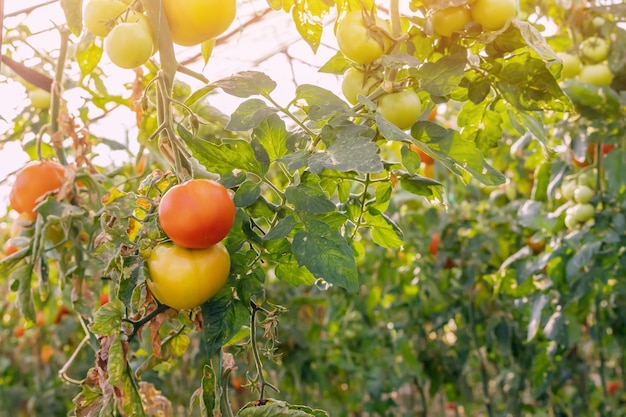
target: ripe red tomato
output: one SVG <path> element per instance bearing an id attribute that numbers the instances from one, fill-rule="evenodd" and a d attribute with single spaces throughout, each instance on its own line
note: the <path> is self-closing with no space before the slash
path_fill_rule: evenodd
<path id="1" fill-rule="evenodd" d="M 432 236 L 431 242 L 429 246 L 429 251 L 431 255 L 436 256 L 438 252 L 438 250 L 440 243 L 440 235 L 437 233 Z"/>
<path id="2" fill-rule="evenodd" d="M 434 158 L 424 152 L 414 144 L 410 144 L 410 149 L 418 154 L 420 158 L 421 162 L 422 162 L 427 165 L 431 165 L 434 164 L 435 160 Z"/>
<path id="3" fill-rule="evenodd" d="M 18 338 L 22 337 L 25 333 L 25 328 L 23 324 L 20 324 L 14 328 L 13 333 L 16 338 Z"/>
<path id="4" fill-rule="evenodd" d="M 11 207 L 19 213 L 27 213 L 36 216 L 33 210 L 43 197 L 52 192 L 60 188 L 64 182 L 65 174 L 65 170 L 63 166 L 55 162 L 49 161 L 44 162 L 35 162 L 28 165 L 17 174 L 15 182 L 10 192 L 10 199 Z"/>
<path id="5" fill-rule="evenodd" d="M 611 381 L 607 383 L 607 393 L 610 395 L 612 395 L 621 388 L 621 384 L 620 381 Z"/>
<path id="6" fill-rule="evenodd" d="M 177 310 L 194 308 L 209 300 L 223 287 L 227 280 L 230 272 L 230 254 L 222 243 L 218 243 L 205 249 L 187 249 L 170 243 L 157 245 L 153 250 L 147 262 L 151 278 L 146 282 L 153 295 L 162 303 Z"/>
<path id="7" fill-rule="evenodd" d="M 62 318 L 66 315 L 70 314 L 70 310 L 66 307 L 67 306 L 61 305 L 58 310 L 54 320 L 54 323 L 57 324 L 61 322 Z"/>
<path id="8" fill-rule="evenodd" d="M 235 216 L 235 208 L 234 203 L 227 189 L 217 182 L 205 179 L 193 179 L 184 183 L 174 186 L 165 193 L 159 205 L 158 213 L 161 226 L 166 234 L 173 242 L 182 247 L 195 249 L 206 248 L 219 242 L 228 234 L 234 222 Z"/>
<path id="9" fill-rule="evenodd" d="M 99 305 L 101 306 L 109 302 L 109 297 L 108 293 L 102 292 L 101 291 L 100 298 L 100 303 Z"/>

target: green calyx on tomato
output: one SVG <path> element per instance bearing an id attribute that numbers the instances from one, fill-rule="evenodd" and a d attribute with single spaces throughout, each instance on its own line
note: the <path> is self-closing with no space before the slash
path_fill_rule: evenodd
<path id="1" fill-rule="evenodd" d="M 199 44 L 210 39 L 218 36 L 225 32 L 235 19 L 236 13 L 236 0 L 163 0 L 162 2 L 164 13 L 168 23 L 173 41 L 178 44 L 184 46 L 190 46 Z"/>
<path id="2" fill-rule="evenodd" d="M 480 24 L 484 29 L 493 31 L 502 29 L 510 19 L 517 16 L 517 8 L 515 0 L 476 0 L 470 7 L 472 20 Z"/>
<path id="3" fill-rule="evenodd" d="M 387 120 L 403 130 L 407 129 L 417 122 L 421 113 L 421 101 L 417 93 L 413 90 L 409 88 L 399 92 L 387 94 L 379 99 L 377 111 L 384 116 Z"/>
<path id="4" fill-rule="evenodd" d="M 354 67 L 351 67 L 345 72 L 341 87 L 344 95 L 348 101 L 353 105 L 357 104 L 359 95 L 366 96 L 372 92 L 380 81 L 374 77 L 368 77 L 366 73 Z"/>
<path id="5" fill-rule="evenodd" d="M 233 225 L 235 217 L 235 205 L 227 189 L 215 181 L 204 179 L 193 179 L 186 182 L 172 187 L 163 195 L 158 208 L 159 221 L 163 230 L 174 243 L 185 248 L 192 248 L 196 249 L 207 248 L 221 241 L 229 232 Z"/>
<path id="6" fill-rule="evenodd" d="M 227 282 L 230 271 L 230 256 L 224 245 L 219 243 L 204 249 L 187 249 L 174 244 L 167 243 L 158 245 L 153 249 L 147 261 L 150 277 L 147 281 L 148 288 L 159 302 L 177 310 L 194 308 L 211 299 Z"/>
<path id="7" fill-rule="evenodd" d="M 599 63 L 607 58 L 609 53 L 609 45 L 607 41 L 599 37 L 594 36 L 586 39 L 580 44 L 580 49 L 583 59 L 587 62 L 593 64 Z"/>
<path id="8" fill-rule="evenodd" d="M 580 81 L 597 86 L 610 86 L 613 80 L 613 75 L 610 69 L 607 64 L 601 63 L 599 64 L 584 65 L 578 77 Z"/>
<path id="9" fill-rule="evenodd" d="M 353 62 L 360 64 L 368 64 L 373 62 L 382 56 L 389 48 L 391 43 L 383 31 L 389 32 L 389 25 L 382 19 L 364 14 L 361 10 L 349 12 L 340 20 L 336 30 L 336 36 L 339 48 L 344 55 Z"/>
<path id="10" fill-rule="evenodd" d="M 450 36 L 456 32 L 462 32 L 467 24 L 471 22 L 472 18 L 470 10 L 465 6 L 457 6 L 455 7 L 451 7 L 440 9 L 433 13 L 432 18 L 433 30 L 441 36 Z"/>

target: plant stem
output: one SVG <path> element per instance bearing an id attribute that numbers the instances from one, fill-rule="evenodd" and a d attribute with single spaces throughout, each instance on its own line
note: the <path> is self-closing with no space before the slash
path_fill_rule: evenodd
<path id="1" fill-rule="evenodd" d="M 60 36 L 60 47 L 58 60 L 56 68 L 55 80 L 52 85 L 51 92 L 52 96 L 51 100 L 50 125 L 50 133 L 53 134 L 57 133 L 59 129 L 58 119 L 60 110 L 60 103 L 64 71 L 67 54 L 70 32 L 67 28 L 59 28 Z M 61 164 L 66 165 L 67 163 L 66 157 L 62 147 L 55 146 L 55 152 Z"/>
<path id="2" fill-rule="evenodd" d="M 151 312 L 139 320 L 137 321 L 128 320 L 124 320 L 125 322 L 130 323 L 133 327 L 133 331 L 128 339 L 129 343 L 135 337 L 141 328 L 155 317 L 165 311 L 169 309 L 170 307 L 164 304 L 158 304 L 158 306 Z"/>

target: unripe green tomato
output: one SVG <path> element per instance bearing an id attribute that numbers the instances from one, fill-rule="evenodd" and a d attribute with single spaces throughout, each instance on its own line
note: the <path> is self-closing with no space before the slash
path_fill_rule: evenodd
<path id="1" fill-rule="evenodd" d="M 577 187 L 576 188 L 574 192 L 574 199 L 577 203 L 584 204 L 589 203 L 594 194 L 593 190 L 589 187 L 585 185 L 581 185 Z"/>
<path id="2" fill-rule="evenodd" d="M 27 92 L 30 99 L 32 107 L 37 110 L 46 110 L 50 108 L 51 100 L 51 93 L 42 89 L 37 88 L 33 90 Z"/>
<path id="3" fill-rule="evenodd" d="M 378 110 L 387 120 L 403 130 L 407 129 L 417 122 L 421 113 L 421 101 L 417 93 L 411 89 L 406 89 L 396 93 L 390 93 L 380 98 L 378 105 Z"/>
<path id="4" fill-rule="evenodd" d="M 502 29 L 507 24 L 508 20 L 517 16 L 517 8 L 515 0 L 476 0 L 470 7 L 472 19 L 474 21 L 481 24 L 484 29 L 493 31 Z"/>
<path id="5" fill-rule="evenodd" d="M 149 59 L 153 52 L 154 46 L 152 35 L 147 29 L 144 24 L 137 22 L 125 22 L 119 24 L 113 28 L 105 40 L 105 50 L 111 61 L 121 68 L 130 69 L 143 65 Z"/>
<path id="6" fill-rule="evenodd" d="M 588 204 L 578 204 L 574 206 L 571 214 L 577 222 L 583 223 L 590 219 L 594 216 L 595 210 L 594 205 Z"/>
<path id="7" fill-rule="evenodd" d="M 114 20 L 120 16 L 128 6 L 124 1 L 116 0 L 90 0 L 85 7 L 83 15 L 83 20 L 88 31 L 97 36 L 106 37 L 110 30 L 115 24 Z"/>
<path id="8" fill-rule="evenodd" d="M 597 16 L 593 18 L 592 22 L 592 26 L 597 29 L 604 25 L 605 21 L 605 19 L 604 18 L 600 16 Z"/>
<path id="9" fill-rule="evenodd" d="M 576 228 L 578 226 L 579 222 L 574 218 L 573 214 L 567 214 L 565 217 L 565 225 L 567 229 L 572 230 Z"/>
<path id="10" fill-rule="evenodd" d="M 564 199 L 569 200 L 573 200 L 574 196 L 575 188 L 576 190 L 577 186 L 576 182 L 572 181 L 566 181 L 568 182 L 564 182 L 561 186 L 561 194 Z"/>
<path id="11" fill-rule="evenodd" d="M 353 62 L 360 64 L 368 64 L 373 62 L 382 56 L 387 50 L 391 44 L 390 40 L 383 34 L 374 30 L 365 22 L 362 10 L 355 10 L 347 13 L 337 25 L 336 36 L 339 48 L 344 55 Z M 390 30 L 389 25 L 382 19 L 375 17 L 376 26 L 389 32 Z"/>
<path id="12" fill-rule="evenodd" d="M 596 181 L 596 175 L 595 171 L 589 170 L 581 173 L 578 177 L 578 184 L 583 185 L 585 185 L 591 188 L 595 187 Z"/>
<path id="13" fill-rule="evenodd" d="M 584 65 L 579 75 L 578 74 L 578 79 L 583 82 L 598 86 L 604 86 L 602 85 L 610 86 L 613 80 L 613 75 L 610 69 L 607 64 L 599 63 L 601 64 Z"/>
<path id="14" fill-rule="evenodd" d="M 562 79 L 567 79 L 576 77 L 581 71 L 582 67 L 582 63 L 580 59 L 577 55 L 561 52 L 556 55 L 561 59 L 563 67 L 562 69 L 561 76 Z"/>
<path id="15" fill-rule="evenodd" d="M 464 29 L 466 24 L 472 21 L 472 17 L 469 9 L 464 5 L 462 6 L 450 7 L 437 10 L 432 16 L 432 23 L 434 31 L 441 36 L 450 36 L 456 32 L 462 32 Z"/>
<path id="16" fill-rule="evenodd" d="M 364 78 L 366 77 L 365 73 L 354 67 L 350 67 L 345 73 L 342 83 L 342 91 L 348 102 L 354 105 L 358 102 L 357 96 L 360 95 L 367 96 L 375 87 L 380 82 L 373 77 Z"/>
<path id="17" fill-rule="evenodd" d="M 608 57 L 609 51 L 609 45 L 607 41 L 602 38 L 596 36 L 592 36 L 584 40 L 580 45 L 580 49 L 585 62 L 594 63 L 598 63 L 604 60 Z"/>

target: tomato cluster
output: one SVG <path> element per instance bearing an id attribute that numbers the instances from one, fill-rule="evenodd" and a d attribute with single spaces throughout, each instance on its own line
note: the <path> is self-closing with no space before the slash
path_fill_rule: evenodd
<path id="1" fill-rule="evenodd" d="M 436 10 L 432 14 L 431 19 L 434 32 L 441 36 L 450 36 L 454 33 L 465 31 L 466 25 L 472 22 L 480 24 L 483 29 L 492 31 L 502 29 L 510 19 L 517 15 L 517 9 L 515 0 L 476 0 L 464 5 L 454 6 Z"/>
<path id="2" fill-rule="evenodd" d="M 607 60 L 610 49 L 610 45 L 608 41 L 601 37 L 597 36 L 591 36 L 582 41 L 577 51 L 559 53 L 558 55 L 562 62 L 563 68 L 561 74 L 562 79 L 576 78 L 581 81 L 590 84 L 598 86 L 607 85 L 611 85 L 613 79 L 613 75 L 608 65 Z"/>
<path id="3" fill-rule="evenodd" d="M 148 286 L 155 297 L 162 303 L 176 309 L 189 309 L 198 306 L 212 298 L 226 283 L 230 270 L 230 254 L 221 242 L 232 228 L 235 218 L 235 205 L 227 189 L 217 182 L 204 179 L 194 179 L 170 188 L 163 196 L 159 204 L 158 211 L 159 221 L 163 230 L 173 243 L 161 243 L 152 250 L 147 262 L 151 278 L 148 282 Z"/>
<path id="4" fill-rule="evenodd" d="M 591 203 L 594 193 L 593 189 L 584 183 L 584 177 L 578 181 L 569 181 L 562 184 L 561 191 L 562 197 L 567 200 L 573 205 L 567 209 L 565 219 L 565 226 L 569 229 L 575 229 L 581 224 L 585 223 L 593 218 L 595 214 L 595 208 Z"/>
<path id="5" fill-rule="evenodd" d="M 146 15 L 141 11 L 138 3 L 127 0 L 89 0 L 85 7 L 83 17 L 86 28 L 94 35 L 105 38 L 105 50 L 111 61 L 119 67 L 129 69 L 143 65 L 158 49 L 157 33 L 151 25 Z M 230 26 L 236 14 L 236 0 L 165 0 L 162 4 L 164 14 L 168 24 L 173 42 L 185 46 L 194 45 L 213 40 Z"/>

